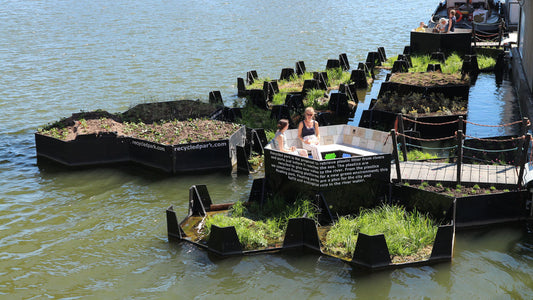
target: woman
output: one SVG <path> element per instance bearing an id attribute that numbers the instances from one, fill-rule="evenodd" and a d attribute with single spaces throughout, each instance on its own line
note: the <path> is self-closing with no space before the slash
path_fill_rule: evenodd
<path id="1" fill-rule="evenodd" d="M 319 144 L 320 140 L 319 127 L 318 122 L 314 121 L 315 110 L 311 107 L 305 108 L 305 117 L 303 121 L 299 123 L 298 130 L 298 136 L 302 143 L 304 149 L 310 150 L 314 159 L 319 160 L 323 160 L 319 150 Z"/>
<path id="2" fill-rule="evenodd" d="M 294 146 L 288 147 L 286 141 L 285 132 L 288 128 L 289 122 L 285 119 L 280 119 L 277 125 L 278 129 L 272 142 L 272 147 L 276 150 L 283 152 L 307 157 L 307 151 L 303 149 L 298 149 Z"/>
<path id="3" fill-rule="evenodd" d="M 447 32 L 454 32 L 456 21 L 456 11 L 451 9 L 449 17 L 448 26 Z"/>
<path id="4" fill-rule="evenodd" d="M 438 33 L 445 33 L 447 29 L 447 20 L 445 18 L 441 18 L 439 21 L 439 23 L 435 26 L 434 31 Z"/>

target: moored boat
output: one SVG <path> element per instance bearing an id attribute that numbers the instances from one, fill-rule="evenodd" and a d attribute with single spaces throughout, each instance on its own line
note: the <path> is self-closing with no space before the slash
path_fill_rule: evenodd
<path id="1" fill-rule="evenodd" d="M 472 29 L 479 33 L 494 33 L 498 32 L 502 23 L 503 17 L 501 13 L 501 9 L 502 3 L 498 0 L 442 0 L 439 4 L 430 19 L 428 25 L 429 28 L 434 28 L 441 18 L 449 19 L 449 13 L 452 9 L 456 11 L 456 23 L 455 28 L 468 29 Z"/>

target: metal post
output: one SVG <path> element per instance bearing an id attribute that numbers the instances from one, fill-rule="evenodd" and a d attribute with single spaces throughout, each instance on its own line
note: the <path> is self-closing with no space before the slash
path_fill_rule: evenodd
<path id="1" fill-rule="evenodd" d="M 404 161 L 408 161 L 407 156 L 407 151 L 405 133 L 404 128 L 403 117 L 401 113 L 398 113 L 397 116 L 398 128 L 400 135 L 402 145 L 402 149 Z"/>
<path id="2" fill-rule="evenodd" d="M 457 133 L 457 165 L 456 163 L 457 169 L 457 179 L 456 177 L 457 184 L 461 184 L 461 171 L 463 155 L 463 134 L 462 130 L 458 130 Z"/>
<path id="3" fill-rule="evenodd" d="M 401 173 L 399 155 L 398 150 L 398 146 L 396 132 L 393 128 L 391 131 L 391 132 L 393 144 L 393 155 L 396 165 L 397 180 L 400 182 L 401 182 Z"/>
<path id="4" fill-rule="evenodd" d="M 527 157 L 529 146 L 529 145 L 531 138 L 531 134 L 527 134 L 525 137 L 525 141 L 523 142 L 522 153 L 520 161 L 520 170 L 518 176 L 518 181 L 517 183 L 518 189 L 522 189 L 522 179 L 525 169 L 525 165 L 527 162 Z"/>
<path id="5" fill-rule="evenodd" d="M 464 131 L 462 132 L 466 131 L 464 129 L 464 118 L 463 116 L 459 116 L 458 121 L 458 131 Z"/>

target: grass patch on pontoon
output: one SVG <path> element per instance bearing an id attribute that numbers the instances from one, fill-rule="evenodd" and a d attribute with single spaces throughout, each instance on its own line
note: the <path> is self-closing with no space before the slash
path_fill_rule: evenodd
<path id="1" fill-rule="evenodd" d="M 426 247 L 432 245 L 436 235 L 437 227 L 429 217 L 416 211 L 407 213 L 403 207 L 384 205 L 373 209 L 362 209 L 357 217 L 346 216 L 340 217 L 327 234 L 325 245 L 326 251 L 330 252 L 343 257 L 351 258 L 355 249 L 357 238 L 359 233 L 363 233 L 369 235 L 384 234 L 388 247 L 391 256 L 407 256 L 415 254 Z"/>

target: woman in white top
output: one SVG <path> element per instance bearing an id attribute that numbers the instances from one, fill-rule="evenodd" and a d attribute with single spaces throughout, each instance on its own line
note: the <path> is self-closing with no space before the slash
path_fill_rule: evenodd
<path id="1" fill-rule="evenodd" d="M 286 141 L 285 132 L 288 128 L 289 122 L 285 119 L 280 119 L 277 125 L 278 129 L 272 142 L 272 147 L 276 150 L 283 152 L 302 156 L 307 157 L 307 151 L 303 149 L 299 149 L 294 146 L 288 147 Z"/>
<path id="2" fill-rule="evenodd" d="M 298 130 L 298 138 L 302 141 L 303 149 L 310 150 L 314 159 L 318 160 L 322 160 L 321 154 L 319 150 L 320 137 L 318 121 L 317 123 L 314 119 L 315 112 L 312 107 L 307 107 L 305 110 L 305 117 L 303 121 L 299 123 Z"/>

